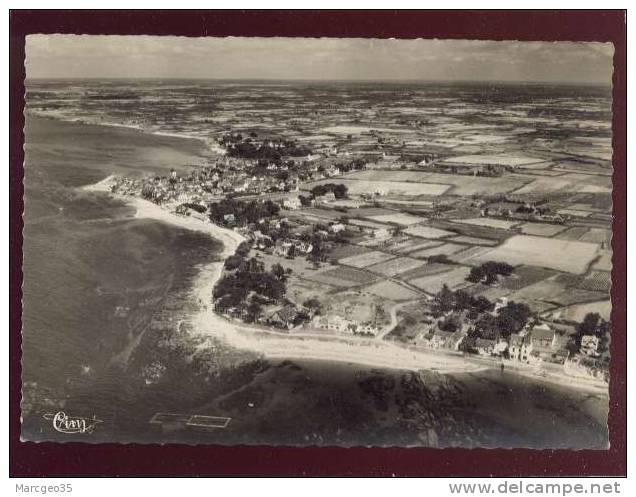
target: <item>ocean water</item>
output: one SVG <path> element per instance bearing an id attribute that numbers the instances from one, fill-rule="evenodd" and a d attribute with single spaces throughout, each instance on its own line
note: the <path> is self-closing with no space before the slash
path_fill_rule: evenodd
<path id="1" fill-rule="evenodd" d="M 150 319 L 169 295 L 189 285 L 198 265 L 213 258 L 221 246 L 205 235 L 175 228 L 155 221 L 134 218 L 135 210 L 107 195 L 82 191 L 81 186 L 94 183 L 115 172 L 134 174 L 184 167 L 200 160 L 204 150 L 199 142 L 160 137 L 113 128 L 103 128 L 28 117 L 26 126 L 25 173 L 23 320 L 23 437 L 28 438 L 51 435 L 50 424 L 42 419 L 43 413 L 72 408 L 77 414 L 109 419 L 134 408 L 138 392 L 125 386 L 134 384 L 127 364 L 136 346 L 150 326 Z"/>

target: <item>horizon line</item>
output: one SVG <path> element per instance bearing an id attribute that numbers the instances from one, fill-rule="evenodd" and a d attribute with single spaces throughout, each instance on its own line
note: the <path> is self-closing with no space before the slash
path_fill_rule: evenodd
<path id="1" fill-rule="evenodd" d="M 24 82 L 34 81 L 82 81 L 117 80 L 125 81 L 132 80 L 175 81 L 208 81 L 219 82 L 223 81 L 234 82 L 280 82 L 303 83 L 375 83 L 386 84 L 397 83 L 420 84 L 443 83 L 468 84 L 472 83 L 509 84 L 547 85 L 564 86 L 593 86 L 612 87 L 613 83 L 574 81 L 570 82 L 560 81 L 526 80 L 467 80 L 461 79 L 453 80 L 441 79 L 437 80 L 419 79 L 317 79 L 295 78 L 278 79 L 274 78 L 217 78 L 195 77 L 160 77 L 156 76 L 106 77 L 46 77 L 25 77 Z"/>

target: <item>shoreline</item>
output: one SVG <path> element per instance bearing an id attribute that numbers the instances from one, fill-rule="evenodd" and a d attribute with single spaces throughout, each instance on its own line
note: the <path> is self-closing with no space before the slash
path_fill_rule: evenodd
<path id="1" fill-rule="evenodd" d="M 234 254 L 237 247 L 245 238 L 235 231 L 191 217 L 180 216 L 163 207 L 141 198 L 111 193 L 110 186 L 116 175 L 111 175 L 95 184 L 84 186 L 85 191 L 106 193 L 136 208 L 135 217 L 152 219 L 174 225 L 181 228 L 205 233 L 221 243 L 224 247 L 218 255 L 220 259 L 203 265 L 193 283 L 192 294 L 200 309 L 191 318 L 193 336 L 204 338 L 202 348 L 209 345 L 207 338 L 220 340 L 230 346 L 260 354 L 265 358 L 277 360 L 289 359 L 329 361 L 358 364 L 373 367 L 412 371 L 423 369 L 444 374 L 471 373 L 498 368 L 496 364 L 427 351 L 414 350 L 383 340 L 358 339 L 351 337 L 318 337 L 307 334 L 287 334 L 276 330 L 237 322 L 215 312 L 211 303 L 212 289 L 222 275 L 225 259 Z M 607 394 L 609 386 L 591 381 L 579 381 L 574 378 L 537 374 L 518 365 L 511 367 L 507 371 L 533 380 L 575 389 Z"/>
<path id="2" fill-rule="evenodd" d="M 75 118 L 39 113 L 33 111 L 25 110 L 25 117 L 28 116 L 38 119 L 43 119 L 73 124 L 123 129 L 134 132 L 160 137 L 197 141 L 203 144 L 207 152 L 223 156 L 226 155 L 226 151 L 214 140 L 200 136 L 184 133 L 148 129 L 140 125 L 119 123 L 113 122 L 103 122 L 93 121 L 79 117 Z"/>

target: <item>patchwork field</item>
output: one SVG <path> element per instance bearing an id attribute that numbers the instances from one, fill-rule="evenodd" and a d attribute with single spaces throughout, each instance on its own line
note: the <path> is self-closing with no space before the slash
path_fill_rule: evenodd
<path id="1" fill-rule="evenodd" d="M 489 239 L 473 237 L 469 236 L 457 236 L 455 237 L 449 238 L 449 241 L 467 244 L 476 245 L 494 246 L 497 242 L 493 240 Z"/>
<path id="2" fill-rule="evenodd" d="M 414 252 L 409 253 L 410 257 L 423 258 L 427 258 L 434 255 L 451 255 L 466 249 L 466 246 L 452 243 L 445 243 L 445 244 L 435 247 L 428 248 Z"/>
<path id="3" fill-rule="evenodd" d="M 600 253 L 600 259 L 593 264 L 593 269 L 597 270 L 606 271 L 612 271 L 612 250 L 602 250 Z"/>
<path id="4" fill-rule="evenodd" d="M 367 267 L 367 270 L 389 277 L 393 276 L 418 267 L 424 263 L 420 260 L 414 259 L 407 257 L 399 257 L 394 259 Z"/>
<path id="5" fill-rule="evenodd" d="M 412 252 L 421 249 L 430 247 L 439 246 L 444 243 L 440 241 L 430 240 L 423 240 L 419 238 L 412 238 L 409 242 L 399 246 L 399 248 L 393 248 L 397 253 L 404 254 Z"/>
<path id="6" fill-rule="evenodd" d="M 420 266 L 414 269 L 401 273 L 400 272 L 399 278 L 405 281 L 409 281 L 414 279 L 433 275 L 442 273 L 456 268 L 456 265 L 451 264 L 435 263 L 427 263 Z"/>
<path id="7" fill-rule="evenodd" d="M 367 272 L 358 270 L 353 268 L 343 267 L 339 267 L 320 272 L 317 272 L 312 275 L 308 274 L 306 278 L 321 283 L 339 287 L 349 287 L 372 283 L 378 278 Z"/>
<path id="8" fill-rule="evenodd" d="M 444 164 L 454 165 L 455 164 L 482 165 L 495 165 L 511 167 L 527 166 L 540 164 L 544 164 L 547 162 L 543 159 L 524 156 L 504 155 L 466 155 L 449 158 L 443 161 Z"/>
<path id="9" fill-rule="evenodd" d="M 433 184 L 451 185 L 452 189 L 448 193 L 462 196 L 473 195 L 491 195 L 499 193 L 506 193 L 520 188 L 534 179 L 534 177 L 514 174 L 498 177 L 486 177 L 457 175 L 420 171 L 405 171 L 365 170 L 347 176 L 348 179 L 352 179 L 378 182 L 411 182 Z"/>
<path id="10" fill-rule="evenodd" d="M 380 263 L 395 257 L 392 255 L 377 251 L 369 252 L 344 258 L 338 261 L 342 264 L 359 268 L 364 268 L 371 265 Z"/>
<path id="11" fill-rule="evenodd" d="M 412 226 L 404 230 L 405 233 L 415 236 L 425 238 L 436 239 L 454 235 L 455 233 L 448 231 L 440 229 L 427 226 Z"/>
<path id="12" fill-rule="evenodd" d="M 550 268 L 576 274 L 582 274 L 586 272 L 590 264 L 598 254 L 598 245 L 590 243 L 564 240 L 526 235 L 515 235 L 499 246 L 481 255 L 469 259 L 475 262 L 484 262 L 490 260 L 508 263 L 512 265 L 527 265 Z"/>
<path id="13" fill-rule="evenodd" d="M 514 192 L 518 194 L 537 193 L 547 193 L 561 191 L 591 193 L 611 193 L 611 178 L 603 176 L 572 173 L 567 173 L 558 177 L 546 178 L 538 178 Z"/>
<path id="14" fill-rule="evenodd" d="M 349 194 L 356 195 L 377 193 L 385 195 L 391 194 L 416 196 L 423 195 L 440 196 L 449 190 L 450 185 L 446 184 L 430 183 L 415 183 L 391 181 L 378 181 L 352 180 L 348 178 L 346 179 L 338 179 L 337 182 L 347 186 Z M 312 187 L 319 184 L 334 183 L 333 179 L 323 180 L 318 182 L 312 183 Z"/>
<path id="15" fill-rule="evenodd" d="M 581 236 L 579 240 L 582 241 L 594 243 L 605 243 L 609 247 L 611 242 L 612 234 L 611 230 L 607 229 L 597 228 L 591 228 L 588 232 Z"/>
<path id="16" fill-rule="evenodd" d="M 412 300 L 422 296 L 418 293 L 390 280 L 384 280 L 364 288 L 366 292 L 385 298 L 389 300 L 397 301 Z"/>
<path id="17" fill-rule="evenodd" d="M 521 232 L 524 234 L 536 236 L 551 237 L 565 230 L 567 226 L 542 223 L 528 222 L 520 225 Z"/>
<path id="18" fill-rule="evenodd" d="M 429 293 L 436 293 L 446 284 L 449 288 L 454 289 L 469 285 L 466 278 L 471 270 L 467 267 L 458 267 L 449 271 L 429 276 L 411 279 L 409 283 Z"/>
<path id="19" fill-rule="evenodd" d="M 404 226 L 409 226 L 414 224 L 418 224 L 426 221 L 426 218 L 415 216 L 409 214 L 399 213 L 393 212 L 395 213 L 381 215 L 371 216 L 370 218 L 376 221 L 381 222 L 403 225 Z"/>
<path id="20" fill-rule="evenodd" d="M 500 219 L 496 219 L 483 217 L 482 218 L 464 219 L 459 219 L 454 221 L 458 223 L 469 224 L 479 226 L 484 226 L 499 229 L 509 229 L 519 224 L 517 221 L 508 221 Z"/>
<path id="21" fill-rule="evenodd" d="M 587 313 L 599 313 L 603 319 L 609 320 L 611 313 L 611 300 L 604 300 L 602 301 L 573 305 L 559 310 L 563 319 L 581 322 Z"/>

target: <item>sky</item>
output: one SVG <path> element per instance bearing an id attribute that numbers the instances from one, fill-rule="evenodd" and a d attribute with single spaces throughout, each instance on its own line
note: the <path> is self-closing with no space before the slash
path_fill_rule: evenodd
<path id="1" fill-rule="evenodd" d="M 611 43 L 443 40 L 350 39 L 339 38 L 199 38 L 142 36 L 49 35 L 28 35 L 26 43 L 26 78 L 166 78 L 350 80 L 509 81 L 597 84 L 611 84 L 613 48 Z"/>

